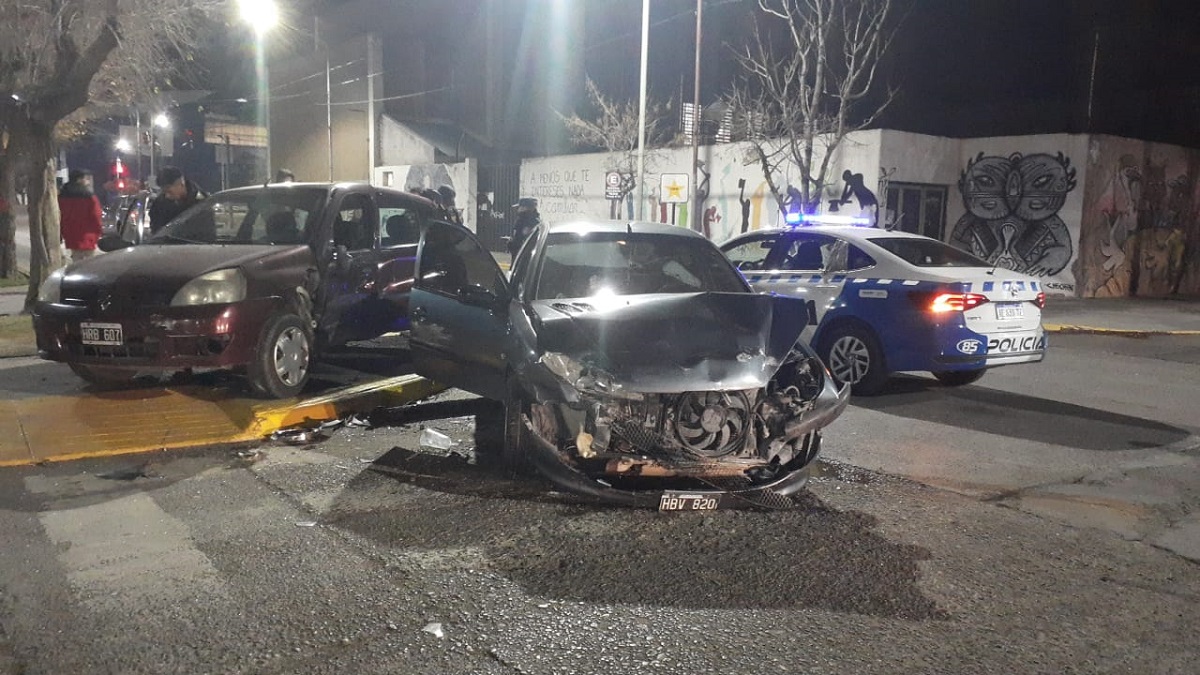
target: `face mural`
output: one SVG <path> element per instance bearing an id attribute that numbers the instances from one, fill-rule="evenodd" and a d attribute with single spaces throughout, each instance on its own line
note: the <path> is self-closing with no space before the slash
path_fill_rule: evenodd
<path id="1" fill-rule="evenodd" d="M 1057 214 L 1065 202 L 1066 196 L 1076 185 L 1075 170 L 1063 154 L 1014 154 L 1008 157 L 980 155 L 969 162 L 960 179 L 959 186 L 967 212 L 955 225 L 950 243 L 999 266 L 1036 276 L 1049 276 L 1061 272 L 1070 262 L 1073 252 L 1070 234 L 1065 224 Z"/>

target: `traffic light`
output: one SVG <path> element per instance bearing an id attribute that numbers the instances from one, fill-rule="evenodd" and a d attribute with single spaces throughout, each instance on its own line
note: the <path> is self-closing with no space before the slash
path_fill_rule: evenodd
<path id="1" fill-rule="evenodd" d="M 125 180 L 126 168 L 120 158 L 117 158 L 113 166 L 113 175 L 115 179 L 115 183 L 117 191 L 121 191 L 125 189 Z"/>

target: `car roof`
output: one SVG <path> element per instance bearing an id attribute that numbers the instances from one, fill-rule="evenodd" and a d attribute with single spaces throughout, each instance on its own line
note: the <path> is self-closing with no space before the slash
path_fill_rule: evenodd
<path id="1" fill-rule="evenodd" d="M 860 226 L 816 225 L 808 226 L 780 227 L 758 230 L 746 234 L 773 234 L 789 232 L 823 234 L 837 236 L 850 240 L 868 240 L 880 238 L 895 238 L 932 239 L 926 236 L 897 230 L 887 230 L 874 227 Z M 736 238 L 740 238 L 747 235 L 740 235 Z"/>
<path id="2" fill-rule="evenodd" d="M 217 194 L 234 194 L 257 191 L 264 189 L 279 190 L 317 188 L 327 190 L 352 189 L 362 189 L 399 195 L 413 199 L 427 205 L 433 205 L 430 200 L 414 192 L 389 187 L 373 186 L 366 182 L 350 182 L 293 182 L 258 184 L 232 188 L 222 191 Z"/>
<path id="3" fill-rule="evenodd" d="M 602 220 L 578 220 L 551 224 L 547 225 L 548 232 L 552 234 L 563 233 L 624 233 L 647 234 L 684 237 L 697 237 L 701 239 L 705 239 L 701 234 L 685 227 L 644 221 Z"/>

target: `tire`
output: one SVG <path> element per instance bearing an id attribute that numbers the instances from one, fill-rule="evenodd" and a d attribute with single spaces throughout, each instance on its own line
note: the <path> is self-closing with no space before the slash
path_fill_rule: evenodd
<path id="1" fill-rule="evenodd" d="M 822 339 L 820 355 L 838 385 L 849 384 L 854 395 L 873 395 L 879 393 L 887 383 L 889 375 L 886 366 L 881 345 L 872 330 L 853 324 L 842 324 L 834 327 L 830 333 Z"/>
<path id="2" fill-rule="evenodd" d="M 982 368 L 975 370 L 951 371 L 932 371 L 933 376 L 944 385 L 952 387 L 962 386 L 976 382 L 985 374 L 987 368 Z"/>
<path id="3" fill-rule="evenodd" d="M 101 366 L 91 366 L 74 363 L 67 363 L 73 373 L 88 383 L 98 388 L 111 389 L 130 386 L 136 376 L 136 372 L 117 368 Z"/>
<path id="4" fill-rule="evenodd" d="M 253 360 L 248 366 L 247 375 L 252 391 L 261 396 L 271 398 L 289 398 L 299 395 L 307 381 L 312 358 L 312 337 L 308 324 L 295 314 L 286 313 L 274 316 L 266 324 Z"/>
<path id="5" fill-rule="evenodd" d="M 531 432 L 523 418 L 530 415 L 530 405 L 520 388 L 514 381 L 509 381 L 508 394 L 504 404 L 504 434 L 501 458 L 506 469 L 515 474 L 527 473 L 530 469 L 528 454 L 532 443 Z"/>

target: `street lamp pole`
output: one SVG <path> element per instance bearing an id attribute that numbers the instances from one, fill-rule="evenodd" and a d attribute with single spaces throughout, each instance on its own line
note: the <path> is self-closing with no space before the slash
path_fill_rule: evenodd
<path id="1" fill-rule="evenodd" d="M 150 143 L 150 176 L 157 184 L 157 175 L 155 171 L 155 150 L 157 146 L 157 134 L 156 129 L 169 127 L 170 121 L 164 113 L 160 113 L 151 120 Z"/>
<path id="2" fill-rule="evenodd" d="M 267 180 L 271 179 L 272 165 L 271 150 L 270 89 L 265 37 L 266 32 L 278 23 L 278 10 L 274 0 L 238 0 L 241 19 L 255 31 L 256 41 L 256 68 L 259 79 L 259 97 L 262 104 L 263 122 L 266 134 L 265 149 Z"/>
<path id="3" fill-rule="evenodd" d="M 639 220 L 645 220 L 645 156 L 646 134 L 647 80 L 648 45 L 649 39 L 649 16 L 650 0 L 643 0 L 642 13 L 641 55 L 640 70 L 639 107 L 639 138 L 637 154 L 637 185 L 638 205 L 637 214 Z"/>
<path id="4" fill-rule="evenodd" d="M 691 229 L 701 232 L 703 219 L 702 215 L 703 203 L 700 197 L 698 178 L 699 170 L 699 136 L 701 119 L 700 96 L 702 21 L 702 12 L 703 4 L 702 0 L 696 0 L 696 40 L 695 58 L 692 133 L 692 175 L 691 186 L 693 207 L 690 211 L 691 215 Z"/>

